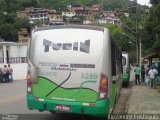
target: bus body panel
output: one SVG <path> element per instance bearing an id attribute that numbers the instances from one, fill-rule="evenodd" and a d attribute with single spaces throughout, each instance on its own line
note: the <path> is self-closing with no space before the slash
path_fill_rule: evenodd
<path id="1" fill-rule="evenodd" d="M 103 31 L 88 30 L 76 29 L 60 29 L 54 30 L 50 30 L 40 31 L 35 32 L 33 36 L 33 46 L 32 52 L 33 56 L 31 60 L 35 66 L 39 68 L 39 76 L 35 85 L 34 83 L 32 87 L 33 91 L 33 94 L 37 97 L 53 99 L 58 100 L 79 101 L 83 102 L 95 102 L 98 98 L 99 83 L 101 67 L 99 60 L 101 57 L 101 53 L 103 53 Z M 94 96 L 94 98 L 88 101 L 88 95 Z M 40 86 L 41 82 L 43 82 L 44 90 Z M 47 87 L 50 83 L 51 88 Z M 71 36 L 73 33 L 76 37 Z M 62 35 L 62 33 L 66 33 Z M 83 98 L 82 93 L 84 96 Z M 65 94 L 68 93 L 68 95 Z"/>
<path id="2" fill-rule="evenodd" d="M 33 109 L 54 111 L 58 111 L 67 112 L 64 110 L 59 110 L 55 107 L 61 108 L 64 105 L 69 106 L 69 112 L 71 113 L 86 114 L 99 116 L 106 116 L 107 112 L 109 114 L 110 102 L 111 97 L 115 97 L 115 93 L 120 89 L 115 88 L 112 91 L 112 86 L 113 82 L 112 80 L 111 47 L 111 42 L 109 33 L 108 29 L 104 28 L 97 29 L 97 27 L 89 28 L 91 27 L 84 28 L 80 26 L 76 27 L 67 27 L 63 26 L 65 27 L 55 29 L 35 30 L 32 34 L 32 39 L 29 46 L 29 69 L 30 73 L 35 74 L 31 76 L 31 81 L 32 85 L 31 88 L 31 92 L 27 92 L 27 103 L 29 109 Z M 105 99 L 100 99 L 100 91 L 102 74 L 106 76 L 108 84 L 106 86 L 108 90 Z M 55 106 L 60 105 L 61 106 Z"/>

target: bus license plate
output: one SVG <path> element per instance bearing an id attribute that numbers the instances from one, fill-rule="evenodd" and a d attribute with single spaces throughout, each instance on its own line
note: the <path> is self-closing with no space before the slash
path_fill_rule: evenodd
<path id="1" fill-rule="evenodd" d="M 69 111 L 70 111 L 70 106 L 60 105 L 56 105 L 56 109 L 58 110 Z"/>

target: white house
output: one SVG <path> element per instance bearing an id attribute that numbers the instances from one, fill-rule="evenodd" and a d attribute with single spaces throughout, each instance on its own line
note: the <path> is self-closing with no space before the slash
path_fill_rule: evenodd
<path id="1" fill-rule="evenodd" d="M 106 24 L 107 23 L 107 19 L 100 19 L 96 21 L 101 24 Z"/>
<path id="2" fill-rule="evenodd" d="M 62 12 L 62 16 L 70 17 L 74 17 L 76 14 L 76 12 L 74 11 L 65 11 L 67 12 Z"/>
<path id="3" fill-rule="evenodd" d="M 49 18 L 49 22 L 50 24 L 53 23 L 63 23 L 63 19 L 62 14 L 58 13 L 50 13 L 48 14 Z"/>
<path id="4" fill-rule="evenodd" d="M 34 8 L 30 9 L 28 14 L 28 18 L 30 21 L 41 20 L 43 21 L 48 20 L 48 12 L 50 12 L 46 9 L 38 8 Z"/>
<path id="5" fill-rule="evenodd" d="M 7 42 L 0 42 L 0 68 L 3 68 L 4 66 L 5 65 L 10 64 L 13 69 L 13 80 L 22 80 L 26 79 L 27 71 L 27 43 L 23 43 Z"/>
<path id="6" fill-rule="evenodd" d="M 124 13 L 125 17 L 129 17 L 129 13 Z"/>

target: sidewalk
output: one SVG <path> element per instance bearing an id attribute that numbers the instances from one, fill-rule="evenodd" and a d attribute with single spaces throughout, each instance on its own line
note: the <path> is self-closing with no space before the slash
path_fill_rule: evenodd
<path id="1" fill-rule="evenodd" d="M 150 85 L 134 85 L 131 89 L 131 93 L 127 106 L 128 114 L 160 114 L 160 94 L 156 89 L 152 89 L 148 86 Z"/>

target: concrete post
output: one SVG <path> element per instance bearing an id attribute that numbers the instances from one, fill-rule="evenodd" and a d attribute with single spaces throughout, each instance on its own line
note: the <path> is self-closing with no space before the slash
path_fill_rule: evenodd
<path id="1" fill-rule="evenodd" d="M 7 56 L 6 51 L 6 44 L 3 44 L 3 58 L 4 64 L 7 64 L 7 59 L 6 61 Z"/>

